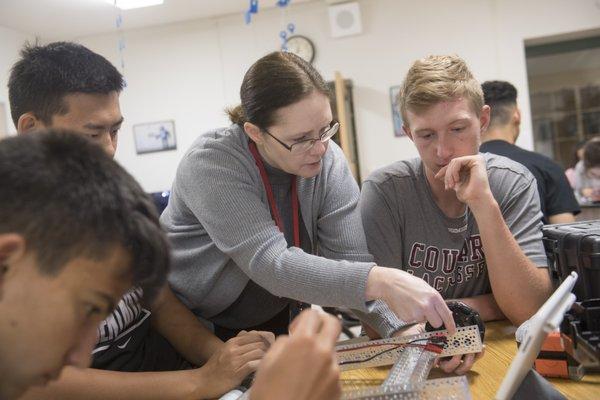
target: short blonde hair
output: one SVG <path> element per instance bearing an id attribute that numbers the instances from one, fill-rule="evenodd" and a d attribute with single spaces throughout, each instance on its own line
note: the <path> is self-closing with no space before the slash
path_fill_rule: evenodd
<path id="1" fill-rule="evenodd" d="M 403 83 L 397 100 L 404 123 L 408 127 L 407 111 L 419 113 L 440 102 L 452 100 L 461 97 L 467 98 L 477 115 L 479 116 L 484 103 L 483 93 L 480 83 L 476 80 L 463 59 L 455 55 L 432 55 L 425 58 L 415 61 L 409 70 Z"/>

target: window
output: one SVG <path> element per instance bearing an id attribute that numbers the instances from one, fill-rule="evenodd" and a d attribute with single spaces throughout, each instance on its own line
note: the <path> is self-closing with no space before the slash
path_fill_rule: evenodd
<path id="1" fill-rule="evenodd" d="M 527 47 L 526 49 L 533 131 L 535 150 L 554 159 L 566 168 L 573 165 L 575 161 L 574 147 L 581 141 L 600 134 L 600 36 Z"/>

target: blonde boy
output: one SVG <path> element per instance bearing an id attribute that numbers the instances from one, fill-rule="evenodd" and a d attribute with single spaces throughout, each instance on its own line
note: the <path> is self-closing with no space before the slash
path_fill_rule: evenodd
<path id="1" fill-rule="evenodd" d="M 478 153 L 482 131 L 488 127 L 491 109 L 484 104 L 481 86 L 471 73 L 463 60 L 456 56 L 431 56 L 415 62 L 409 70 L 402 87 L 399 100 L 400 109 L 404 122 L 403 129 L 416 146 L 420 157 L 412 160 L 399 161 L 374 172 L 364 183 L 361 199 L 362 216 L 370 251 L 379 265 L 397 267 L 424 279 L 448 299 L 460 299 L 478 311 L 486 321 L 507 317 L 517 325 L 531 316 L 545 300 L 551 291 L 546 259 L 541 239 L 541 215 L 538 194 L 533 176 L 522 166 L 504 157 Z M 466 356 L 463 362 L 457 357 L 441 365 L 447 371 L 466 372 L 475 360 Z"/>

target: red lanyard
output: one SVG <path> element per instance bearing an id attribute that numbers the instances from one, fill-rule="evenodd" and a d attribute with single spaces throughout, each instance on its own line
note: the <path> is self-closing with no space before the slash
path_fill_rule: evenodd
<path id="1" fill-rule="evenodd" d="M 281 232 L 284 233 L 283 224 L 275 200 L 270 182 L 262 159 L 254 142 L 250 140 L 249 144 L 249 148 L 255 160 L 255 162 L 259 170 L 264 187 L 266 191 L 269 204 L 272 216 L 278 227 Z M 299 217 L 299 202 L 297 192 L 296 177 L 294 174 L 291 181 L 291 194 L 293 217 L 293 226 L 294 246 L 300 248 Z"/>

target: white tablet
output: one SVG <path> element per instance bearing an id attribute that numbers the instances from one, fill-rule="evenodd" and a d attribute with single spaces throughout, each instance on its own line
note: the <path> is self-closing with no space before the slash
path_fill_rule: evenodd
<path id="1" fill-rule="evenodd" d="M 517 353 L 510 366 L 495 397 L 496 400 L 510 400 L 521 384 L 524 378 L 531 369 L 535 360 L 548 333 L 557 330 L 564 316 L 565 312 L 569 310 L 575 301 L 575 295 L 571 293 L 578 276 L 573 271 L 555 291 L 551 296 L 528 322 L 528 329 L 524 336 Z"/>

